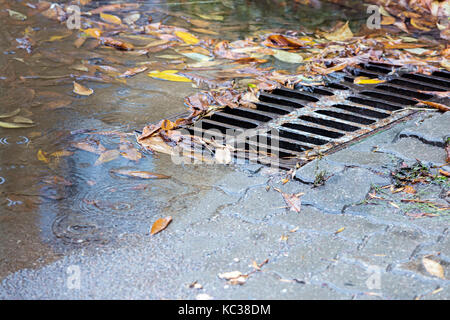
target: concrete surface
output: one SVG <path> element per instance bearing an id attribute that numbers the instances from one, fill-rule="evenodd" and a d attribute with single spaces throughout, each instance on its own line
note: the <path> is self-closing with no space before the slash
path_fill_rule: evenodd
<path id="1" fill-rule="evenodd" d="M 408 196 L 403 193 L 378 192 L 390 201 L 382 201 L 369 197 L 377 187 L 391 184 L 390 172 L 402 161 L 413 162 L 416 158 L 432 165 L 445 165 L 444 138 L 450 134 L 448 114 L 425 113 L 330 156 L 312 162 L 298 170 L 295 180 L 282 184 L 283 175 L 257 165 L 230 167 L 225 175 L 202 182 L 193 201 L 187 206 L 179 203 L 161 212 L 160 216 L 172 215 L 174 219 L 167 229 L 155 236 L 147 234 L 122 234 L 112 243 L 81 246 L 56 261 L 37 269 L 23 269 L 5 277 L 0 285 L 0 299 L 197 299 L 201 293 L 215 299 L 450 299 L 450 250 L 449 209 L 436 216 L 416 218 L 405 214 L 411 207 L 391 205 Z M 418 198 L 449 203 L 448 183 L 416 187 Z M 288 193 L 304 192 L 301 213 L 288 210 L 282 196 L 274 187 Z M 231 285 L 217 275 L 231 271 L 238 271 L 249 275 L 243 285 Z M 444 269 L 444 278 L 438 278 L 427 271 L 421 261 L 425 257 L 437 262 Z M 313 186 L 316 174 L 324 170 L 327 180 L 323 186 Z M 214 172 L 214 166 L 197 170 L 199 174 L 204 170 Z M 262 264 L 268 258 L 266 263 L 257 271 L 252 264 Z M 201 285 L 200 290 L 189 285 L 195 282 Z M 186 167 L 175 170 L 190 170 Z"/>

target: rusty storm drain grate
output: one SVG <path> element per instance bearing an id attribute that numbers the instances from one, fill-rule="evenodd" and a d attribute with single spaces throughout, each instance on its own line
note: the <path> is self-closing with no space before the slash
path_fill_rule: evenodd
<path id="1" fill-rule="evenodd" d="M 450 90 L 450 72 L 437 71 L 430 75 L 411 73 L 390 65 L 369 62 L 356 67 L 348 67 L 342 72 L 338 72 L 331 75 L 332 80 L 323 87 L 300 87 L 295 89 L 279 88 L 270 93 L 262 92 L 255 109 L 245 108 L 226 108 L 198 121 L 193 125 L 185 127 L 191 135 L 211 137 L 215 140 L 225 141 L 224 144 L 229 145 L 231 131 L 232 143 L 241 147 L 233 148 L 233 158 L 254 161 L 265 164 L 277 164 L 280 168 L 289 169 L 299 163 L 304 164 L 315 155 L 331 153 L 342 148 L 352 141 L 366 136 L 415 112 L 411 107 L 419 103 L 416 99 L 428 101 L 436 97 L 426 91 L 445 92 Z M 362 85 L 354 84 L 354 79 L 360 76 L 383 79 L 387 81 L 378 84 Z"/>

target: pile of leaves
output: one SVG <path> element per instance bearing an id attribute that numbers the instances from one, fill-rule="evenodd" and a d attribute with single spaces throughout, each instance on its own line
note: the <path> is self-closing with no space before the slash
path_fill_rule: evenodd
<path id="1" fill-rule="evenodd" d="M 73 3 L 83 6 L 81 12 L 81 29 L 76 31 L 75 47 L 99 51 L 109 48 L 120 53 L 120 59 L 105 59 L 110 65 L 92 64 L 83 60 L 71 68 L 76 69 L 74 88 L 76 94 L 88 96 L 94 94 L 93 90 L 80 84 L 81 80 L 123 83 L 129 78 L 145 71 L 151 79 L 188 83 L 200 89 L 198 93 L 184 99 L 190 115 L 175 121 L 163 120 L 156 124 L 148 124 L 137 138 L 140 144 L 149 150 L 173 154 L 175 146 L 184 141 L 189 145 L 193 138 L 180 135 L 177 129 L 226 106 L 233 108 L 240 106 L 253 108 L 261 90 L 270 91 L 280 86 L 293 87 L 297 85 L 310 86 L 323 85 L 330 74 L 369 60 L 379 62 L 402 65 L 410 70 L 428 74 L 439 69 L 450 70 L 450 48 L 448 44 L 448 1 L 415 0 L 394 2 L 378 0 L 372 1 L 380 6 L 383 17 L 381 30 L 353 30 L 347 21 L 338 22 L 331 30 L 319 29 L 308 33 L 302 30 L 258 31 L 244 39 L 229 41 L 220 39 L 220 22 L 224 17 L 217 13 L 192 15 L 155 9 L 150 11 L 139 11 L 141 3 L 126 3 L 105 5 L 92 9 L 89 0 L 80 0 Z M 21 21 L 29 16 L 40 15 L 64 24 L 70 19 L 69 4 L 59 4 L 41 1 L 35 4 L 28 3 L 24 9 L 24 13 L 7 9 L 11 18 Z M 17 47 L 32 55 L 40 41 L 35 40 L 36 32 L 31 28 L 26 28 L 23 38 L 16 39 Z M 162 14 L 176 21 L 176 26 L 153 21 L 153 16 Z M 65 34 L 55 35 L 43 42 L 56 42 L 73 35 L 72 31 Z M 143 61 L 135 60 L 135 66 L 124 68 L 123 59 L 133 58 L 147 59 Z M 50 52 L 42 52 L 45 56 L 62 61 L 69 59 Z M 286 67 L 285 70 L 274 68 L 273 62 Z M 317 1 L 300 1 L 300 3 L 315 5 Z M 61 103 L 53 107 L 63 107 L 68 104 Z M 376 81 L 376 79 L 365 79 L 361 81 Z"/>

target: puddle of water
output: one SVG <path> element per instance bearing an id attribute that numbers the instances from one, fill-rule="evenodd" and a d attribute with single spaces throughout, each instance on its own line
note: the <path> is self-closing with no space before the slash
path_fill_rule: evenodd
<path id="1" fill-rule="evenodd" d="M 176 215 L 178 210 L 194 202 L 200 191 L 196 184 L 209 185 L 231 170 L 225 167 L 203 167 L 194 171 L 175 165 L 165 155 L 146 155 L 137 162 L 121 157 L 95 167 L 98 155 L 73 148 L 73 143 L 94 138 L 108 150 L 116 150 L 127 143 L 136 146 L 133 135 L 122 137 L 115 135 L 92 135 L 90 131 L 130 133 L 148 123 L 185 111 L 183 103 L 184 97 L 196 91 L 191 85 L 153 80 L 143 73 L 127 80 L 126 84 L 93 81 L 83 82 L 95 91 L 94 96 L 80 97 L 72 93 L 72 78 L 56 78 L 74 73 L 73 67 L 86 59 L 93 65 L 110 65 L 116 63 L 126 66 L 149 58 L 131 56 L 116 50 L 90 49 L 88 44 L 77 50 L 73 44 L 77 31 L 59 41 L 44 41 L 55 35 L 67 34 L 68 29 L 37 14 L 22 22 L 8 17 L 7 11 L 1 10 L 2 25 L 0 33 L 0 115 L 21 108 L 20 115 L 32 119 L 36 125 L 32 128 L 14 129 L 0 129 L 0 278 L 22 268 L 32 268 L 53 260 L 79 245 L 114 241 L 119 234 L 130 233 L 147 234 L 156 216 L 163 214 Z M 220 37 L 235 40 L 260 30 L 275 29 L 313 29 L 320 25 L 332 25 L 337 20 L 358 20 L 359 11 L 349 6 L 347 10 L 324 1 L 321 10 L 297 5 L 289 5 L 284 1 L 227 1 L 235 5 L 224 6 L 221 1 L 174 1 L 146 1 L 139 12 L 162 10 L 151 14 L 154 22 L 187 26 L 183 19 L 165 14 L 164 10 L 192 15 L 200 13 L 219 14 L 225 18 L 212 24 L 220 28 Z M 112 175 L 109 170 L 120 168 L 151 171 L 176 177 L 168 180 L 134 180 Z M 18 42 L 26 33 L 31 33 L 38 41 L 32 54 L 17 48 Z M 25 3 L 0 0 L 2 7 L 25 12 Z M 63 150 L 73 152 L 70 156 L 50 156 Z M 45 156 L 44 160 L 37 158 L 40 149 Z"/>

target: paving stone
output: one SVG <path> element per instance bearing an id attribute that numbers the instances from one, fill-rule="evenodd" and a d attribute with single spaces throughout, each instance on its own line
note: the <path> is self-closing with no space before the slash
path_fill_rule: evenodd
<path id="1" fill-rule="evenodd" d="M 440 147 L 444 147 L 445 141 L 450 135 L 450 113 L 447 112 L 442 114 L 436 114 L 430 118 L 426 119 L 420 124 L 415 127 L 410 127 L 405 129 L 400 132 L 400 137 L 413 137 L 419 139 L 423 142 L 436 146 Z"/>
<path id="2" fill-rule="evenodd" d="M 335 174 L 344 170 L 345 166 L 341 164 L 333 163 L 330 162 L 326 156 L 325 158 L 313 160 L 302 167 L 296 172 L 296 178 L 302 182 L 307 183 L 314 183 L 317 175 L 323 173 L 327 176 Z"/>
<path id="3" fill-rule="evenodd" d="M 349 168 L 344 171 L 338 173 L 328 179 L 325 185 L 312 189 L 301 198 L 304 205 L 312 205 L 317 208 L 326 212 L 333 213 L 341 213 L 344 207 L 361 202 L 366 196 L 373 184 L 381 185 L 388 184 L 389 180 L 373 173 L 365 169 L 357 168 Z"/>
<path id="4" fill-rule="evenodd" d="M 423 162 L 438 166 L 445 164 L 446 154 L 444 148 L 431 146 L 423 143 L 418 140 L 414 138 L 402 138 L 396 142 L 384 145 L 379 147 L 378 151 L 393 155 L 402 159 L 407 160 L 412 162 L 417 159 Z"/>
<path id="5" fill-rule="evenodd" d="M 327 160 L 332 163 L 337 163 L 342 164 L 348 166 L 356 166 L 364 168 L 373 169 L 377 171 L 382 171 L 387 172 L 386 169 L 393 169 L 398 162 L 396 158 L 388 154 L 376 152 L 362 151 L 355 150 L 350 152 L 347 150 L 338 152 L 327 157 Z"/>

